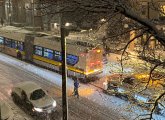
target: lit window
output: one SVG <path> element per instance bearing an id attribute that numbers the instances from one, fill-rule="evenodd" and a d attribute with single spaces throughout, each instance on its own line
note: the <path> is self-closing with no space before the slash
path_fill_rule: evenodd
<path id="1" fill-rule="evenodd" d="M 78 56 L 73 55 L 69 54 L 67 54 L 67 64 L 70 65 L 75 65 L 78 61 Z"/>
<path id="2" fill-rule="evenodd" d="M 21 43 L 19 40 L 18 45 L 18 49 L 22 51 L 24 50 L 24 46 L 22 41 Z"/>
<path id="3" fill-rule="evenodd" d="M 0 37 L 0 45 L 3 45 L 4 43 L 4 37 Z"/>
<path id="4" fill-rule="evenodd" d="M 5 40 L 5 44 L 7 47 L 11 47 L 11 39 L 6 38 Z"/>
<path id="5" fill-rule="evenodd" d="M 54 60 L 57 61 L 61 61 L 62 60 L 61 53 L 58 51 L 54 51 Z"/>
<path id="6" fill-rule="evenodd" d="M 53 59 L 53 50 L 52 50 L 45 48 L 44 49 L 44 57 L 51 59 Z"/>
<path id="7" fill-rule="evenodd" d="M 39 46 L 35 46 L 35 54 L 41 56 L 42 56 L 42 47 Z"/>
<path id="8" fill-rule="evenodd" d="M 11 47 L 13 48 L 17 48 L 17 41 L 12 40 Z"/>

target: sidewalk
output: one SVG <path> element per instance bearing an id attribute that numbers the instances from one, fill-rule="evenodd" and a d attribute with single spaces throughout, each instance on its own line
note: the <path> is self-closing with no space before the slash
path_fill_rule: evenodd
<path id="1" fill-rule="evenodd" d="M 102 91 L 95 87 L 91 85 L 87 84 L 80 84 L 80 90 L 79 88 L 80 94 L 80 100 L 82 96 L 100 105 L 116 112 L 117 113 L 121 114 L 127 119 L 133 120 L 135 118 L 139 115 L 144 115 L 142 114 L 149 113 L 145 110 L 141 109 L 141 108 L 130 104 L 130 103 L 115 97 L 104 94 Z M 42 77 L 47 80 L 61 87 L 61 75 L 58 74 L 48 70 L 43 69 L 27 63 L 18 60 L 14 58 L 0 53 L 0 61 L 4 62 L 15 67 L 35 74 Z M 73 90 L 73 79 L 72 81 L 69 77 L 67 80 L 67 84 L 68 90 Z M 154 115 L 155 119 L 156 120 L 164 120 L 165 118 L 161 116 L 157 115 Z"/>

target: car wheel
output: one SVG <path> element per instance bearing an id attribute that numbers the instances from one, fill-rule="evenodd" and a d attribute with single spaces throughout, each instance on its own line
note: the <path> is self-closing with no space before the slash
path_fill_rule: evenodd
<path id="1" fill-rule="evenodd" d="M 33 110 L 30 110 L 29 113 L 31 116 L 36 116 Z"/>

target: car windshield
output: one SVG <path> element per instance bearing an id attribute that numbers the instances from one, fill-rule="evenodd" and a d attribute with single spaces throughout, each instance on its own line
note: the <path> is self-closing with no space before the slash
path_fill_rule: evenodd
<path id="1" fill-rule="evenodd" d="M 40 89 L 33 91 L 33 93 L 31 95 L 30 99 L 33 100 L 37 100 L 44 97 L 45 96 L 45 92 L 41 89 Z"/>

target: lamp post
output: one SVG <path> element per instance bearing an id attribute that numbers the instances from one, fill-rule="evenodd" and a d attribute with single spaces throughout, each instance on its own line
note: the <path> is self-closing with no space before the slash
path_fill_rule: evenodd
<path id="1" fill-rule="evenodd" d="M 61 16 L 61 22 L 60 20 L 61 24 L 61 29 L 60 27 L 61 35 L 61 46 L 62 62 L 62 102 L 63 116 L 63 120 L 68 120 L 68 107 L 67 92 L 67 80 L 66 67 L 67 63 L 66 65 L 66 41 L 65 36 L 66 36 L 65 32 L 66 34 L 65 28 L 64 21 L 63 23 L 62 14 Z"/>

